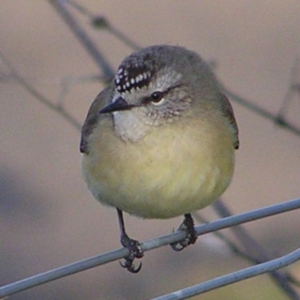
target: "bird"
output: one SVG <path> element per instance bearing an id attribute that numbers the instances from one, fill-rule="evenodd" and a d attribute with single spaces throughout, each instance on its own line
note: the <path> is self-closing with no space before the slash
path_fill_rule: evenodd
<path id="1" fill-rule="evenodd" d="M 89 110 L 81 132 L 80 150 L 82 154 L 81 163 L 82 176 L 93 196 L 104 205 L 116 208 L 119 224 L 121 245 L 129 250 L 129 254 L 121 265 L 133 274 L 140 271 L 141 265 L 135 266 L 134 259 L 144 257 L 140 242 L 129 237 L 125 229 L 123 212 L 145 219 L 166 219 L 184 215 L 184 220 L 178 229 L 186 232 L 186 238 L 182 241 L 171 245 L 174 250 L 179 251 L 196 241 L 197 237 L 191 213 L 209 205 L 225 191 L 232 180 L 235 162 L 235 150 L 239 148 L 238 128 L 232 107 L 209 66 L 197 53 L 180 46 L 161 44 L 147 47 L 132 53 L 121 62 L 113 79 L 96 97 Z"/>

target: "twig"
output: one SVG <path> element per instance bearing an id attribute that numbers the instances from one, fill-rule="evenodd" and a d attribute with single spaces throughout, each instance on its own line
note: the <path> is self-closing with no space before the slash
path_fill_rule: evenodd
<path id="1" fill-rule="evenodd" d="M 84 30 L 80 27 L 78 23 L 74 17 L 67 9 L 65 3 L 67 2 L 64 0 L 49 0 L 49 2 L 55 9 L 59 14 L 85 48 L 90 55 L 98 66 L 102 71 L 103 75 L 106 79 L 106 82 L 109 82 L 113 78 L 114 74 L 113 68 L 112 68 L 99 49 L 96 45 Z"/>
<path id="2" fill-rule="evenodd" d="M 296 59 L 291 72 L 291 77 L 290 81 L 291 83 L 286 95 L 283 100 L 281 107 L 277 115 L 277 117 L 279 120 L 283 120 L 287 109 L 288 105 L 292 98 L 292 96 L 297 90 L 297 80 L 299 68 L 299 59 Z"/>
<path id="3" fill-rule="evenodd" d="M 40 102 L 45 105 L 53 111 L 57 113 L 63 117 L 68 122 L 79 131 L 81 128 L 81 124 L 62 107 L 63 106 L 53 104 L 50 100 L 34 88 L 31 84 L 26 81 L 24 77 L 21 76 L 6 58 L 0 50 L 0 58 L 4 64 L 8 67 L 11 73 L 11 76 L 20 84 L 36 99 Z"/>
<path id="4" fill-rule="evenodd" d="M 217 231 L 213 232 L 213 234 L 226 244 L 230 249 L 235 254 L 251 263 L 257 264 L 258 263 L 255 258 L 254 256 L 250 255 L 243 250 L 242 250 L 223 233 L 219 231 Z M 210 222 L 199 213 L 197 212 L 195 212 L 192 214 L 195 220 L 199 223 L 208 223 Z"/>
<path id="5" fill-rule="evenodd" d="M 235 227 L 231 228 L 232 231 L 242 245 L 245 250 L 247 254 L 252 256 L 257 264 L 265 262 L 270 260 L 269 256 L 266 252 L 247 232 L 244 227 L 240 226 Z M 270 277 L 274 280 L 278 287 L 282 289 L 287 295 L 291 299 L 295 300 L 299 300 L 300 298 L 295 289 L 291 286 L 290 281 L 288 275 L 284 272 L 280 270 L 275 270 L 270 273 Z M 228 208 L 224 204 L 224 203 L 220 201 L 216 201 L 213 205 L 215 210 L 221 218 L 228 217 L 232 215 Z"/>
<path id="6" fill-rule="evenodd" d="M 261 107 L 253 103 L 233 92 L 221 85 L 223 90 L 225 93 L 227 95 L 233 100 L 238 103 L 244 106 L 248 109 L 263 117 L 272 121 L 276 124 L 284 128 L 297 135 L 298 136 L 300 136 L 300 128 L 295 127 L 293 124 L 283 118 L 283 116 L 278 116 L 274 115 Z"/>
<path id="7" fill-rule="evenodd" d="M 135 50 L 137 50 L 141 48 L 140 46 L 123 33 L 119 30 L 110 24 L 106 18 L 100 15 L 95 15 L 86 9 L 86 8 L 74 1 L 69 0 L 68 3 L 71 5 L 80 12 L 89 18 L 91 23 L 94 28 L 99 29 L 105 29 L 107 30 L 118 39 L 126 45 L 131 48 Z"/>

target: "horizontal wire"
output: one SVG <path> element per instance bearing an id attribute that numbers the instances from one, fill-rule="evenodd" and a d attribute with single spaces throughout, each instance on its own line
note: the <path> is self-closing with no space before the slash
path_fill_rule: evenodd
<path id="1" fill-rule="evenodd" d="M 299 260 L 300 260 L 300 248 L 292 252 L 279 258 L 271 260 L 267 262 L 240 270 L 223 276 L 218 277 L 208 281 L 186 288 L 152 299 L 153 300 L 177 300 L 186 299 L 212 290 L 221 287 L 244 280 L 253 277 L 285 267 Z"/>
<path id="2" fill-rule="evenodd" d="M 35 287 L 36 286 L 73 274 L 111 262 L 125 257 L 129 255 L 128 249 L 123 248 L 77 262 L 30 277 L 24 279 L 4 286 L 0 288 L 0 298 Z M 205 224 L 194 227 L 198 235 L 200 235 L 244 223 L 270 216 L 300 208 L 300 199 L 295 199 L 289 201 L 251 211 L 237 215 L 228 217 Z M 166 245 L 184 240 L 186 236 L 185 231 L 179 231 L 163 236 L 145 242 L 141 244 L 142 251 L 146 251 Z"/>

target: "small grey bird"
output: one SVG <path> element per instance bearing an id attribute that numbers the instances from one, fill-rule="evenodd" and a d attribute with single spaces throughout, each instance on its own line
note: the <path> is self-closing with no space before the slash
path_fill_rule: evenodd
<path id="1" fill-rule="evenodd" d="M 190 213 L 209 205 L 225 191 L 232 179 L 234 168 L 234 151 L 239 147 L 238 130 L 232 108 L 226 96 L 222 93 L 214 76 L 207 65 L 197 53 L 178 46 L 159 45 L 145 48 L 126 57 L 119 67 L 114 79 L 96 98 L 90 108 L 82 130 L 80 149 L 82 153 L 82 175 L 89 189 L 95 198 L 103 204 L 117 208 L 121 237 L 121 244 L 131 252 L 122 265 L 131 272 L 139 272 L 141 265 L 136 269 L 132 261 L 143 256 L 143 252 L 138 241 L 131 238 L 126 234 L 122 211 L 139 217 L 163 219 L 184 215 L 184 220 L 179 229 L 187 231 L 186 240 L 172 246 L 176 251 L 196 242 L 193 218 Z"/>

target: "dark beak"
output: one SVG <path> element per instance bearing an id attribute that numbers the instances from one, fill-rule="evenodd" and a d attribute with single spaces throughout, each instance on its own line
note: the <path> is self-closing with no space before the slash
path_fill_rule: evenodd
<path id="1" fill-rule="evenodd" d="M 115 111 L 128 110 L 135 106 L 133 105 L 131 105 L 126 102 L 122 97 L 119 97 L 113 102 L 107 105 L 98 112 L 101 113 L 110 113 Z"/>

